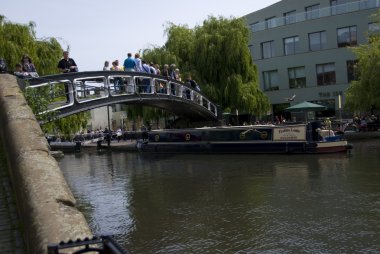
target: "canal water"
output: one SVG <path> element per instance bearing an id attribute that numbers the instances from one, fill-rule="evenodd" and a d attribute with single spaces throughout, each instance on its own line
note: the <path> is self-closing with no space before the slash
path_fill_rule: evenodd
<path id="1" fill-rule="evenodd" d="M 354 143 L 355 147 L 351 155 L 341 154 L 315 155 L 159 155 L 115 152 L 111 153 L 94 151 L 77 154 L 66 154 L 59 164 L 77 200 L 79 208 L 85 215 L 94 233 L 115 235 L 118 242 L 132 253 L 380 253 L 380 139 Z"/>

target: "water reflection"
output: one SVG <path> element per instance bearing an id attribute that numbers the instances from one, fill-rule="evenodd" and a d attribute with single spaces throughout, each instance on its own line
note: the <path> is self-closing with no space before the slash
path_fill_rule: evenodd
<path id="1" fill-rule="evenodd" d="M 76 196 L 80 208 L 87 214 L 91 214 L 92 218 L 89 222 L 91 227 L 96 232 L 107 234 L 121 234 L 128 228 L 133 227 L 133 223 L 129 213 L 128 206 L 129 202 L 128 198 L 131 190 L 128 178 L 128 172 L 118 170 L 121 168 L 125 168 L 125 158 L 116 158 L 109 153 L 100 154 L 96 153 L 90 153 L 88 154 L 78 154 L 67 156 L 64 160 L 60 162 L 61 167 L 66 169 L 65 176 Z M 69 156 L 71 158 L 66 160 Z"/>
<path id="2" fill-rule="evenodd" d="M 113 234 L 133 253 L 273 253 L 316 252 L 320 253 L 351 252 L 374 252 L 380 249 L 380 241 L 378 237 L 380 230 L 380 208 L 379 165 L 380 145 L 376 142 L 356 143 L 354 154 L 350 157 L 344 154 L 324 155 L 179 155 L 153 155 L 133 153 L 84 153 L 77 155 L 67 155 L 60 161 L 60 165 L 78 201 L 80 208 L 86 215 L 94 232 L 104 234 Z"/>

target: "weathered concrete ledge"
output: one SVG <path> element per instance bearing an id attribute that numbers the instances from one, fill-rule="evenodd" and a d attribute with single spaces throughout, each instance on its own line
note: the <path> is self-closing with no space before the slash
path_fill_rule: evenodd
<path id="1" fill-rule="evenodd" d="M 23 230 L 23 235 L 28 253 L 38 254 L 47 253 L 47 244 L 93 236 L 89 227 L 82 213 L 75 207 L 76 201 L 55 159 L 49 155 L 49 146 L 36 119 L 17 84 L 17 80 L 14 76 L 6 74 L 0 74 L 0 136 L 7 156 L 12 184 L 16 195 L 16 199 Z"/>

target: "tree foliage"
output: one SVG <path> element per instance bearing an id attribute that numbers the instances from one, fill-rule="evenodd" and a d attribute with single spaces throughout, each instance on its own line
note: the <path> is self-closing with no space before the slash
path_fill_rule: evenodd
<path id="1" fill-rule="evenodd" d="M 375 108 L 380 109 L 380 36 L 380 33 L 370 34 L 368 40 L 369 43 L 361 45 L 352 49 L 359 59 L 356 67 L 356 71 L 358 76 L 358 80 L 352 82 L 345 93 L 346 97 L 346 106 L 352 111 L 368 111 Z M 380 11 L 373 17 L 379 25 L 380 23 Z"/>
<path id="2" fill-rule="evenodd" d="M 70 138 L 72 134 L 82 129 L 85 129 L 90 116 L 88 112 L 84 112 L 73 115 L 60 119 L 53 120 L 57 117 L 56 116 L 55 111 L 47 111 L 48 107 L 52 102 L 50 94 L 50 90 L 48 86 L 44 86 L 36 88 L 31 89 L 27 89 L 24 93 L 26 99 L 29 105 L 36 116 L 36 120 L 40 121 L 47 122 L 41 126 L 44 132 L 49 133 L 53 133 L 61 135 Z"/>
<path id="3" fill-rule="evenodd" d="M 173 63 L 177 64 L 178 63 L 178 59 L 177 56 L 166 50 L 165 47 L 156 47 L 154 48 L 148 49 L 144 49 L 143 51 L 143 55 L 146 61 L 147 60 L 148 62 L 152 62 L 160 64 L 161 66 L 166 63 Z"/>
<path id="4" fill-rule="evenodd" d="M 258 83 L 257 70 L 252 60 L 248 47 L 249 31 L 243 20 L 234 18 L 228 19 L 221 17 L 217 18 L 212 16 L 203 22 L 203 25 L 191 29 L 186 26 L 181 26 L 172 24 L 168 24 L 166 31 L 168 38 L 163 48 L 155 48 L 145 52 L 144 57 L 152 61 L 155 56 L 155 60 L 162 65 L 166 62 L 157 61 L 156 55 L 176 55 L 175 62 L 181 69 L 183 75 L 190 73 L 195 80 L 201 85 L 202 90 L 208 97 L 221 105 L 226 111 L 236 109 L 255 114 L 260 115 L 267 112 L 270 107 L 269 100 L 259 88 Z"/>
<path id="5" fill-rule="evenodd" d="M 72 137 L 72 133 L 73 134 L 80 130 L 86 129 L 87 125 L 90 115 L 88 112 L 83 112 L 81 113 L 80 113 L 63 118 L 55 120 L 55 121 L 47 123 L 42 126 L 45 131 L 49 133 L 55 133 L 57 134 L 62 135 L 68 138 Z"/>
<path id="6" fill-rule="evenodd" d="M 12 70 L 16 63 L 20 63 L 22 57 L 25 53 L 30 56 L 40 76 L 50 74 L 57 73 L 57 64 L 62 55 L 62 49 L 58 41 L 54 38 L 37 39 L 35 31 L 36 24 L 31 21 L 28 25 L 22 24 L 18 24 L 7 21 L 5 17 L 0 15 L 0 57 L 4 58 L 8 66 L 8 70 Z M 71 134 L 81 129 L 86 127 L 89 117 L 89 113 L 79 113 L 79 114 L 54 121 L 42 126 L 42 129 L 47 132 L 51 132 L 60 133 L 68 137 Z M 47 110 L 51 101 L 48 89 L 26 89 L 25 96 L 29 105 L 35 114 L 38 120 L 45 120 L 54 118 L 54 114 L 38 114 L 38 112 L 43 112 Z"/>
<path id="7" fill-rule="evenodd" d="M 172 23 L 168 23 L 166 28 L 166 32 L 168 39 L 165 45 L 165 49 L 166 47 L 170 53 L 174 54 L 178 58 L 176 62 L 177 66 L 181 66 L 181 68 L 186 69 L 191 69 L 194 56 L 195 30 L 190 29 L 184 25 L 185 26 L 180 25 L 176 25 Z"/>
<path id="8" fill-rule="evenodd" d="M 22 56 L 26 54 L 30 56 L 40 76 L 55 73 L 57 73 L 57 64 L 62 54 L 62 49 L 58 41 L 54 38 L 37 39 L 35 35 L 35 23 L 31 22 L 28 25 L 12 23 L 6 20 L 5 16 L 0 16 L 0 37 L 2 38 L 0 41 L 0 56 L 4 58 L 8 65 L 8 70 L 13 70 L 14 66 L 21 61 Z"/>

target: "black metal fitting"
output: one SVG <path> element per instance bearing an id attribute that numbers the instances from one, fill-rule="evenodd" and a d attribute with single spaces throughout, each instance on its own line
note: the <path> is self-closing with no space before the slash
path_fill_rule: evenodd
<path id="1" fill-rule="evenodd" d="M 103 254 L 129 254 L 129 252 L 125 250 L 110 236 L 100 236 L 98 237 L 96 236 L 92 238 L 78 239 L 74 241 L 70 240 L 66 242 L 61 242 L 57 244 L 48 244 L 48 254 L 57 254 L 68 253 L 66 252 L 68 249 L 72 249 L 75 251 L 71 254 L 90 253 L 88 252 Z M 65 250 L 65 252 L 60 252 L 60 250 Z"/>

